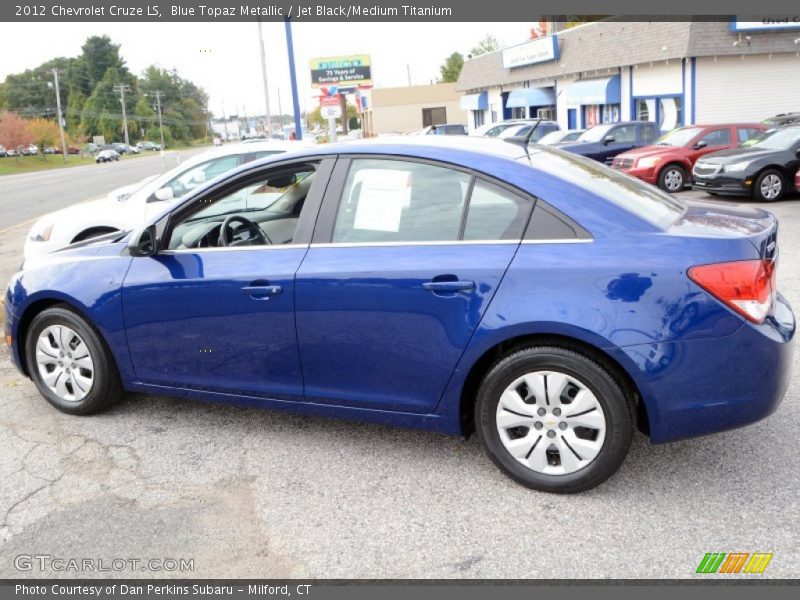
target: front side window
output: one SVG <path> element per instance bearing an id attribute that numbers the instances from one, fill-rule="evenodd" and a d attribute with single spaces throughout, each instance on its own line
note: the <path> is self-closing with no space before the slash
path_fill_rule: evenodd
<path id="1" fill-rule="evenodd" d="M 448 168 L 412 162 L 376 159 L 354 159 L 350 167 L 334 227 L 332 242 L 336 243 L 369 242 L 452 241 L 458 240 L 461 221 L 470 182 L 470 175 Z"/>
<path id="2" fill-rule="evenodd" d="M 636 139 L 636 125 L 627 125 L 618 127 L 612 130 L 610 134 L 614 137 L 614 141 L 618 143 L 633 143 Z"/>
<path id="3" fill-rule="evenodd" d="M 707 147 L 730 145 L 730 130 L 726 128 L 724 129 L 718 129 L 711 131 L 700 138 L 699 142 L 705 142 Z"/>
<path id="4" fill-rule="evenodd" d="M 315 165 L 304 164 L 293 167 L 276 168 L 221 195 L 201 198 L 172 226 L 167 247 L 173 250 L 231 246 L 281 245 L 292 243 L 303 205 L 315 178 Z"/>

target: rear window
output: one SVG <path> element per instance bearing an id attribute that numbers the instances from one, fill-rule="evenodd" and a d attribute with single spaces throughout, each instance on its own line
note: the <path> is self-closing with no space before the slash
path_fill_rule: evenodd
<path id="1" fill-rule="evenodd" d="M 537 168 L 591 191 L 611 203 L 617 205 L 659 228 L 667 228 L 685 213 L 686 205 L 683 201 L 648 184 L 609 168 L 593 160 L 577 155 L 554 149 L 546 149 L 531 155 L 532 162 Z M 528 164 L 528 158 L 523 156 L 517 161 Z"/>

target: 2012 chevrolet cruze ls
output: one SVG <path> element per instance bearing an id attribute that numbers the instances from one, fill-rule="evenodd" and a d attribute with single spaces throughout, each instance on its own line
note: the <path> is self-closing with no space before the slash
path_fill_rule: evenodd
<path id="1" fill-rule="evenodd" d="M 125 389 L 276 408 L 461 434 L 476 428 L 491 459 L 510 476 L 529 487 L 554 492 L 576 492 L 596 486 L 619 469 L 638 424 L 657 443 L 728 429 L 764 418 L 776 409 L 788 385 L 795 320 L 787 303 L 776 290 L 777 222 L 767 211 L 721 204 L 685 202 L 590 160 L 556 150 L 485 139 L 407 138 L 398 141 L 333 145 L 250 164 L 214 180 L 134 234 L 89 241 L 28 261 L 10 283 L 5 306 L 6 337 L 15 363 L 54 407 L 72 414 L 88 414 L 103 409 Z"/>

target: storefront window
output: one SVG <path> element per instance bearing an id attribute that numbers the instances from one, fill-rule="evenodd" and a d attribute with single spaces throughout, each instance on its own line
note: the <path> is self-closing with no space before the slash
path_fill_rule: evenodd
<path id="1" fill-rule="evenodd" d="M 602 121 L 604 124 L 609 123 L 615 123 L 620 121 L 620 104 L 607 104 L 602 106 Z"/>
<path id="2" fill-rule="evenodd" d="M 593 127 L 596 125 L 600 124 L 600 105 L 586 105 L 584 108 L 585 114 L 584 112 L 585 119 L 584 124 L 586 128 Z"/>
<path id="3" fill-rule="evenodd" d="M 670 98 L 659 98 L 659 113 L 658 120 L 659 126 L 662 131 L 669 131 L 681 125 L 682 123 L 682 99 L 679 97 L 674 97 Z"/>
<path id="4" fill-rule="evenodd" d="M 484 124 L 484 111 L 480 110 L 473 111 L 474 128 L 478 128 Z"/>

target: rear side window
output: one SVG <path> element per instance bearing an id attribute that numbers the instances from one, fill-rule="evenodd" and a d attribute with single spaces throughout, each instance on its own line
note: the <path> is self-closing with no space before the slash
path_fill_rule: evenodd
<path id="1" fill-rule="evenodd" d="M 738 128 L 737 131 L 738 136 L 738 140 L 740 144 L 745 142 L 752 138 L 758 137 L 762 132 L 762 131 L 756 128 Z"/>
<path id="2" fill-rule="evenodd" d="M 462 215 L 469 189 L 470 175 L 448 168 L 413 162 L 376 159 L 354 159 L 351 164 L 337 216 L 332 239 L 333 243 L 370 242 L 452 241 L 458 240 Z"/>
<path id="3" fill-rule="evenodd" d="M 336 243 L 362 243 L 480 241 L 520 240 L 534 202 L 501 186 L 448 167 L 400 160 L 380 159 L 353 159 L 349 168 L 335 222 L 331 242 Z"/>
<path id="4" fill-rule="evenodd" d="M 642 142 L 647 145 L 651 144 L 659 137 L 658 132 L 655 127 L 655 125 L 648 124 L 643 127 L 642 132 Z"/>
<path id="5" fill-rule="evenodd" d="M 476 181 L 471 194 L 466 222 L 463 236 L 463 240 L 511 240 L 520 238 L 528 215 L 529 201 L 522 198 L 496 185 L 481 181 Z"/>

